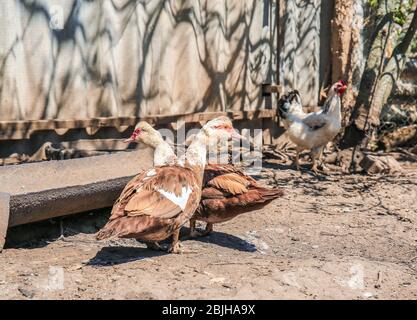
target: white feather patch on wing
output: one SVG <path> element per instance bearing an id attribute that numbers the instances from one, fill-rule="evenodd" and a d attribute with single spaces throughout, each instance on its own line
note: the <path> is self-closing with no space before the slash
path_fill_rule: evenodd
<path id="1" fill-rule="evenodd" d="M 156 175 L 156 170 L 154 169 L 152 169 L 148 171 L 146 175 L 147 177 L 151 177 Z"/>
<path id="2" fill-rule="evenodd" d="M 168 192 L 162 189 L 157 189 L 157 191 L 163 195 L 168 199 L 177 205 L 183 210 L 184 210 L 188 201 L 188 199 L 192 191 L 192 188 L 191 190 L 188 186 L 186 187 L 182 187 L 181 195 L 179 196 L 178 196 L 171 192 Z"/>

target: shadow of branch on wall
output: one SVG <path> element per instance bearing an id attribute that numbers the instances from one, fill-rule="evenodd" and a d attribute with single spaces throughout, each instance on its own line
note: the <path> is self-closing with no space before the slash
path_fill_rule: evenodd
<path id="1" fill-rule="evenodd" d="M 48 5 L 40 1 L 19 0 L 12 13 L 23 28 L 11 28 L 11 33 L 15 38 L 0 58 L 0 118 L 7 120 L 96 117 L 138 115 L 160 112 L 168 114 L 172 110 L 169 104 L 179 102 L 186 111 L 199 112 L 210 110 L 258 108 L 263 104 L 260 95 L 261 83 L 271 77 L 273 40 L 262 34 L 264 26 L 258 20 L 269 15 L 270 5 L 268 1 L 225 2 L 220 6 L 208 1 L 173 2 L 160 0 L 144 1 L 133 0 L 121 1 L 108 0 L 104 1 L 72 0 L 63 7 L 65 21 L 61 30 L 49 27 L 52 16 Z M 195 69 L 177 70 L 171 80 L 168 71 L 160 66 L 167 61 L 174 66 L 183 63 L 190 47 L 197 49 L 191 54 L 199 64 Z M 173 57 L 171 38 L 185 26 L 191 28 L 194 36 L 181 39 L 180 46 L 173 48 L 182 54 Z M 187 91 L 186 82 L 193 83 L 201 81 L 195 100 L 181 101 L 182 96 L 172 91 Z M 171 91 L 161 86 L 161 78 L 175 83 Z M 160 94 L 167 95 L 169 103 L 161 104 Z M 13 80 L 17 82 L 13 92 L 10 84 Z M 177 81 L 181 75 L 183 82 Z M 170 33 L 164 34 L 167 29 Z"/>

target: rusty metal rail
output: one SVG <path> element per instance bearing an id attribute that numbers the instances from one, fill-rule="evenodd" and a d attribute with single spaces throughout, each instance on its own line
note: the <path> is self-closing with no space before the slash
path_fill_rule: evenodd
<path id="1" fill-rule="evenodd" d="M 54 130 L 63 135 L 68 129 L 85 128 L 91 136 L 101 128 L 108 127 L 115 127 L 121 132 L 134 125 L 140 120 L 144 120 L 154 125 L 161 125 L 174 123 L 178 121 L 182 121 L 188 123 L 204 122 L 220 116 L 227 116 L 234 120 L 247 120 L 273 118 L 276 116 L 276 109 L 259 109 L 261 110 L 247 111 L 213 112 L 174 115 L 170 116 L 163 115 L 159 116 L 137 117 L 118 117 L 96 118 L 68 120 L 39 120 L 17 121 L 0 121 L 0 140 L 10 140 L 29 139 L 32 133 L 36 131 L 49 130 Z"/>
<path id="2" fill-rule="evenodd" d="M 144 119 L 153 124 L 158 128 L 170 129 L 175 131 L 184 125 L 187 132 L 190 128 L 197 128 L 207 121 L 221 115 L 226 115 L 233 119 L 234 126 L 238 129 L 249 128 L 263 128 L 266 134 L 264 138 L 270 143 L 282 132 L 277 127 L 276 109 L 262 109 L 254 111 L 222 112 L 215 112 L 168 116 L 160 116 L 140 118 L 133 117 L 123 118 L 103 118 L 79 120 L 47 120 L 25 121 L 0 121 L 0 166 L 21 163 L 57 159 L 63 159 L 83 157 L 126 150 L 128 146 L 121 141 L 128 137 L 139 119 Z M 51 150 L 59 153 L 50 152 Z"/>

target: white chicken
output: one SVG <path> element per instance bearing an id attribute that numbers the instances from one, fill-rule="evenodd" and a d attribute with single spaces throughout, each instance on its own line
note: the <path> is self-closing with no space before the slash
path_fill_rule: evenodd
<path id="1" fill-rule="evenodd" d="M 313 162 L 312 171 L 317 172 L 317 159 L 320 159 L 322 153 L 325 146 L 337 135 L 341 128 L 341 101 L 340 96 L 345 92 L 347 85 L 342 79 L 331 86 L 328 96 L 321 110 L 317 112 L 305 113 L 302 108 L 301 99 L 300 95 L 297 90 L 292 91 L 287 94 L 282 96 L 278 102 L 278 110 L 288 134 L 290 140 L 297 146 L 296 151 L 296 155 L 295 162 L 298 171 L 299 169 L 299 153 L 303 150 L 307 149 L 311 150 L 311 157 Z"/>

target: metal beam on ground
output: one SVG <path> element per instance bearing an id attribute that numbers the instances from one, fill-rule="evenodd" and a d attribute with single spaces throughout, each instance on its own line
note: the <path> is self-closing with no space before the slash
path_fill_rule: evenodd
<path id="1" fill-rule="evenodd" d="M 0 167 L 0 193 L 10 194 L 8 227 L 29 223 L 52 218 L 111 206 L 129 180 L 142 170 L 151 167 L 153 162 L 153 154 L 150 148 L 136 151 L 61 161 L 48 161 L 36 163 Z M 0 232 L 7 218 L 7 197 L 2 196 L 0 206 L 1 217 L 0 224 Z"/>

